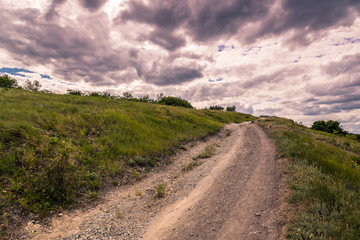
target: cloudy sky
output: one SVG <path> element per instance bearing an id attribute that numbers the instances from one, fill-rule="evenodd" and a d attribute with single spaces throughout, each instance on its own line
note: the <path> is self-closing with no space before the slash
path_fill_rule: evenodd
<path id="1" fill-rule="evenodd" d="M 346 129 L 352 132 L 360 132 L 360 0 L 196 0 L 53 0 L 0 0 L 0 72 L 10 74 L 22 83 L 27 79 L 40 81 L 44 88 L 57 93 L 65 93 L 67 89 L 86 91 L 106 91 L 120 95 L 126 90 L 136 96 L 148 94 L 154 99 L 158 93 L 183 97 L 199 108 L 216 104 L 226 106 L 235 105 L 238 111 L 259 115 L 275 115 L 291 118 L 307 125 L 316 120 L 339 120 Z"/>

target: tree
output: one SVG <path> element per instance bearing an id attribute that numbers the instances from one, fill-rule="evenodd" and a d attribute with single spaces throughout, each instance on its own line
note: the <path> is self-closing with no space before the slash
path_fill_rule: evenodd
<path id="1" fill-rule="evenodd" d="M 0 77 L 0 87 L 7 88 L 16 88 L 18 87 L 17 80 L 8 76 L 9 75 L 5 74 L 1 76 Z"/>
<path id="2" fill-rule="evenodd" d="M 226 111 L 233 112 L 237 111 L 236 110 L 236 106 L 233 105 L 231 108 L 229 105 L 226 109 Z"/>
<path id="3" fill-rule="evenodd" d="M 225 108 L 219 105 L 213 105 L 215 106 L 210 106 L 209 109 L 212 110 L 216 110 L 223 111 L 224 109 Z"/>
<path id="4" fill-rule="evenodd" d="M 73 95 L 82 96 L 83 94 L 80 90 L 76 90 L 68 89 L 67 92 L 68 94 Z"/>
<path id="5" fill-rule="evenodd" d="M 311 129 L 321 131 L 338 135 L 346 135 L 348 132 L 343 129 L 340 125 L 340 122 L 338 121 L 330 120 L 325 122 L 324 120 L 319 120 L 321 121 L 316 121 L 312 124 Z"/>
<path id="6" fill-rule="evenodd" d="M 27 90 L 36 92 L 40 90 L 41 86 L 41 84 L 36 80 L 35 79 L 32 83 L 31 81 L 27 79 L 24 86 L 24 89 Z"/>
<path id="7" fill-rule="evenodd" d="M 134 99 L 133 95 L 131 93 L 127 92 L 123 92 L 123 94 L 121 98 L 121 99 L 129 101 Z"/>
<path id="8" fill-rule="evenodd" d="M 140 96 L 139 99 L 140 102 L 152 102 L 153 100 L 148 96 L 150 95 L 143 95 L 145 96 Z"/>

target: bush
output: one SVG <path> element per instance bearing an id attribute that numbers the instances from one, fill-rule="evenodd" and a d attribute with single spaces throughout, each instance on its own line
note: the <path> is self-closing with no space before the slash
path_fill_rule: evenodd
<path id="1" fill-rule="evenodd" d="M 226 111 L 233 112 L 237 111 L 236 110 L 236 106 L 233 105 L 231 108 L 229 105 L 226 109 Z"/>
<path id="2" fill-rule="evenodd" d="M 219 105 L 213 105 L 215 106 L 210 106 L 209 109 L 212 110 L 216 110 L 223 111 L 224 109 L 225 108 Z"/>
<path id="3" fill-rule="evenodd" d="M 68 89 L 67 92 L 69 95 L 73 95 L 82 96 L 83 94 L 80 90 L 76 90 Z"/>
<path id="4" fill-rule="evenodd" d="M 5 74 L 6 75 L 0 76 L 0 87 L 7 88 L 16 88 L 18 87 L 17 80 L 13 78 L 12 78 Z"/>
<path id="5" fill-rule="evenodd" d="M 169 96 L 167 97 L 163 97 L 158 100 L 158 103 L 172 106 L 176 106 L 188 108 L 193 108 L 193 106 L 186 100 L 179 97 L 173 97 Z"/>
<path id="6" fill-rule="evenodd" d="M 321 131 L 335 134 L 340 135 L 345 135 L 348 133 L 340 126 L 340 122 L 336 121 L 330 120 L 326 122 L 323 120 L 319 120 L 321 121 L 317 121 L 312 124 L 311 129 Z"/>

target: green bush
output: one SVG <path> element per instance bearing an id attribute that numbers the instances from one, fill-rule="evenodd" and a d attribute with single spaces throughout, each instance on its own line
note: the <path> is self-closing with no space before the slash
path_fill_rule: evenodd
<path id="1" fill-rule="evenodd" d="M 179 97 L 174 97 L 169 96 L 165 97 L 161 97 L 158 102 L 158 103 L 172 106 L 176 106 L 188 108 L 193 108 L 193 106 L 186 100 Z"/>
<path id="2" fill-rule="evenodd" d="M 0 76 L 0 87 L 5 88 L 16 88 L 18 87 L 17 80 L 8 76 L 9 75 L 3 74 L 5 75 Z"/>
<path id="3" fill-rule="evenodd" d="M 209 108 L 210 110 L 214 110 L 223 111 L 224 109 L 225 108 L 219 105 L 213 105 L 215 106 L 210 106 Z"/>

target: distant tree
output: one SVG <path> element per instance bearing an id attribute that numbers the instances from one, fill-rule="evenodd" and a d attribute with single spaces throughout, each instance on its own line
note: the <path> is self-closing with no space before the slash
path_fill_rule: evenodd
<path id="1" fill-rule="evenodd" d="M 175 97 L 167 96 L 165 97 L 166 96 L 162 97 L 158 103 L 167 105 L 183 107 L 188 108 L 193 108 L 193 107 L 190 102 L 186 101 L 188 100 L 183 99 L 180 97 Z"/>
<path id="2" fill-rule="evenodd" d="M 24 89 L 29 91 L 33 91 L 36 92 L 40 90 L 41 86 L 42 85 L 38 82 L 40 81 L 34 80 L 32 83 L 31 81 L 27 79 L 24 85 Z"/>
<path id="3" fill-rule="evenodd" d="M 161 93 L 157 95 L 157 97 L 156 101 L 159 102 L 166 96 L 162 93 Z"/>
<path id="4" fill-rule="evenodd" d="M 73 95 L 82 96 L 83 94 L 80 90 L 76 90 L 68 89 L 67 92 L 69 95 Z"/>
<path id="5" fill-rule="evenodd" d="M 224 109 L 225 108 L 219 105 L 213 105 L 215 106 L 210 106 L 209 109 L 212 110 L 216 110 L 223 111 Z"/>
<path id="6" fill-rule="evenodd" d="M 112 98 L 111 94 L 108 92 L 91 92 L 87 95 L 93 97 L 101 97 Z"/>
<path id="7" fill-rule="evenodd" d="M 235 112 L 236 110 L 236 106 L 235 107 L 234 105 L 230 107 L 229 105 L 226 109 L 226 111 L 232 112 Z"/>
<path id="8" fill-rule="evenodd" d="M 93 97 L 97 97 L 101 96 L 99 92 L 91 92 L 87 95 Z"/>
<path id="9" fill-rule="evenodd" d="M 321 121 L 316 121 L 312 124 L 311 129 L 325 132 L 332 133 L 338 135 L 345 135 L 348 133 L 340 126 L 340 122 L 331 120 L 325 122 L 324 120 L 319 120 Z"/>
<path id="10" fill-rule="evenodd" d="M 8 76 L 9 75 L 5 74 L 1 76 L 0 77 L 0 87 L 5 88 L 16 88 L 18 87 L 17 80 Z"/>
<path id="11" fill-rule="evenodd" d="M 153 102 L 153 100 L 148 96 L 150 95 L 143 95 L 145 96 L 140 96 L 139 99 L 140 102 Z"/>
<path id="12" fill-rule="evenodd" d="M 132 94 L 128 92 L 123 92 L 121 99 L 129 101 L 134 99 L 134 98 Z"/>

